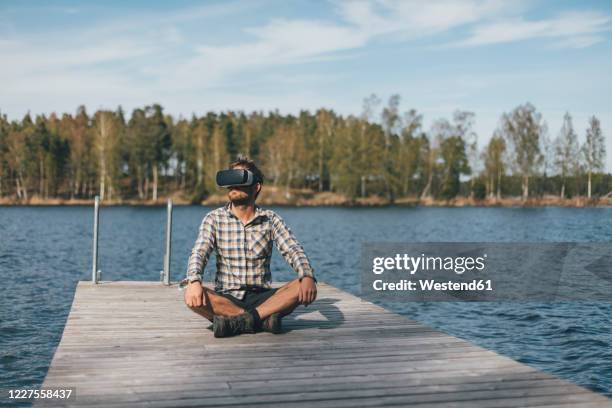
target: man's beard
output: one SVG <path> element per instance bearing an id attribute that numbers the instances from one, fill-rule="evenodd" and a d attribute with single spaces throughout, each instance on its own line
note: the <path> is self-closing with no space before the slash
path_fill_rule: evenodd
<path id="1" fill-rule="evenodd" d="M 249 196 L 241 196 L 243 197 L 232 199 L 230 199 L 233 205 L 238 206 L 242 206 L 249 205 L 251 202 L 251 197 Z"/>

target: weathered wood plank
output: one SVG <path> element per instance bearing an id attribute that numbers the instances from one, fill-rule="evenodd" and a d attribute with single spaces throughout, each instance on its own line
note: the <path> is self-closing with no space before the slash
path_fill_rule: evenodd
<path id="1" fill-rule="evenodd" d="M 278 405 L 282 406 L 337 407 L 400 405 L 439 407 L 484 407 L 573 406 L 612 407 L 612 401 L 604 396 L 546 374 L 485 349 L 427 327 L 325 284 L 320 284 L 318 300 L 308 308 L 301 308 L 283 320 L 285 331 L 281 336 L 262 333 L 217 340 L 207 328 L 209 322 L 186 307 L 176 286 L 167 287 L 155 282 L 104 282 L 98 285 L 80 281 L 62 338 L 42 387 L 76 387 L 77 400 L 64 402 L 65 406 L 112 406 L 133 407 Z"/>

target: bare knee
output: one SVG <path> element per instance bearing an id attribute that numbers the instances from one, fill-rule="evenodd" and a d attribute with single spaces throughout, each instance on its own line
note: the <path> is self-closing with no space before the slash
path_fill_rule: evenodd
<path id="1" fill-rule="evenodd" d="M 299 295 L 300 283 L 299 279 L 294 279 L 296 280 L 291 281 L 282 287 L 277 290 L 277 293 L 286 296 L 297 299 Z"/>
<path id="2" fill-rule="evenodd" d="M 288 289 L 290 289 L 297 294 L 299 290 L 300 286 L 300 280 L 298 279 L 294 279 L 287 285 L 288 287 Z"/>

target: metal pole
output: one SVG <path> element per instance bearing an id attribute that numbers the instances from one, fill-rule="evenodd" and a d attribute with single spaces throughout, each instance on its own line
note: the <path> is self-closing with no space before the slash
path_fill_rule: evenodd
<path id="1" fill-rule="evenodd" d="M 173 208 L 171 199 L 168 199 L 167 208 L 167 214 L 166 237 L 166 243 L 164 261 L 164 266 L 163 283 L 170 286 L 170 272 L 171 250 L 171 245 L 172 223 L 172 210 Z"/>
<path id="2" fill-rule="evenodd" d="M 93 244 L 93 254 L 92 277 L 92 283 L 97 284 L 99 279 L 97 267 L 98 255 L 98 240 L 99 218 L 99 196 L 95 196 L 94 219 Z"/>

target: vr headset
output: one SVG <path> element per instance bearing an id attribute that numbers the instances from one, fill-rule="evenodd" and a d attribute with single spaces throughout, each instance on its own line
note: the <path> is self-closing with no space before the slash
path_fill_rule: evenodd
<path id="1" fill-rule="evenodd" d="M 232 169 L 228 170 L 222 170 L 217 172 L 216 177 L 216 182 L 219 187 L 225 187 L 225 188 L 237 186 L 251 186 L 258 182 L 257 178 L 251 171 L 243 169 Z"/>

